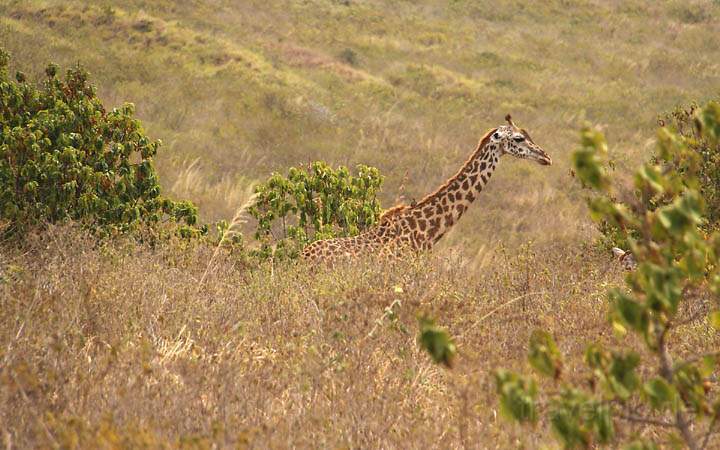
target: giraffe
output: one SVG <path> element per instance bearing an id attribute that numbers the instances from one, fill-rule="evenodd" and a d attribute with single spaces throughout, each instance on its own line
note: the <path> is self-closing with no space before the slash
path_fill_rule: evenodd
<path id="1" fill-rule="evenodd" d="M 337 238 L 316 241 L 305 248 L 302 253 L 302 258 L 307 261 L 316 262 L 324 261 L 331 262 L 341 259 L 374 254 L 384 257 L 396 257 L 408 252 L 421 252 L 430 250 L 462 216 L 488 182 L 502 155 L 508 154 L 519 158 L 532 160 L 542 165 L 552 165 L 552 160 L 530 137 L 526 130 L 516 127 L 509 114 L 505 118 L 508 124 L 490 130 L 481 138 L 477 147 L 458 172 L 433 192 L 422 199 L 409 205 L 397 205 L 384 212 L 376 225 L 355 237 Z"/>

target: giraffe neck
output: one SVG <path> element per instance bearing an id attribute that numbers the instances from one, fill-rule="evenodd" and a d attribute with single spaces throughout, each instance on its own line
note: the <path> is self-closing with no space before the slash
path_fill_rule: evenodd
<path id="1" fill-rule="evenodd" d="M 497 165 L 501 153 L 496 144 L 489 143 L 489 132 L 459 172 L 438 189 L 413 206 L 400 206 L 392 209 L 387 216 L 383 216 L 378 224 L 357 236 L 316 241 L 303 249 L 303 258 L 310 260 L 331 260 L 339 257 L 356 256 L 362 253 L 377 253 L 383 256 L 401 255 L 407 249 L 429 250 L 460 218 L 488 182 Z"/>
<path id="2" fill-rule="evenodd" d="M 497 145 L 492 143 L 486 137 L 478 146 L 476 150 L 455 176 L 451 178 L 435 192 L 424 199 L 411 209 L 408 219 L 408 227 L 413 237 L 413 246 L 421 250 L 430 249 L 458 221 L 488 182 L 498 163 L 501 154 Z"/>

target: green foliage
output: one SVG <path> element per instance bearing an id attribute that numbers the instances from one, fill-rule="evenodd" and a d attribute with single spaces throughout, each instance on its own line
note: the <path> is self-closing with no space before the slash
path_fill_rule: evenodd
<path id="1" fill-rule="evenodd" d="M 587 349 L 585 355 L 585 359 L 588 366 L 593 372 L 595 383 L 599 385 L 601 391 L 600 393 L 603 398 L 611 399 L 616 397 L 626 401 L 638 387 L 639 383 L 635 370 L 638 365 L 640 360 L 638 355 L 634 353 L 625 354 L 617 353 L 611 353 L 596 344 L 591 344 Z"/>
<path id="2" fill-rule="evenodd" d="M 654 410 L 665 410 L 669 409 L 673 411 L 677 408 L 677 401 L 678 399 L 677 390 L 665 380 L 659 377 L 656 377 L 646 382 L 643 386 L 643 393 Z"/>
<path id="3" fill-rule="evenodd" d="M 697 210 L 702 209 L 704 213 L 701 228 L 709 232 L 720 228 L 720 147 L 718 139 L 720 132 L 717 124 L 720 117 L 720 103 L 711 102 L 701 110 L 696 104 L 686 108 L 678 108 L 660 118 L 661 127 L 658 131 L 658 147 L 648 164 L 643 165 L 636 173 L 632 200 L 627 203 L 619 203 L 611 187 L 608 173 L 613 164 L 608 158 L 607 146 L 601 133 L 588 128 L 583 130 L 582 148 L 573 154 L 573 164 L 583 185 L 598 190 L 591 202 L 592 215 L 607 244 L 627 248 L 630 244 L 626 238 L 625 221 L 631 218 L 629 211 L 636 214 L 640 211 L 666 207 L 677 199 L 677 194 L 690 188 L 698 193 L 699 198 L 687 198 L 685 202 L 701 200 L 704 204 L 703 208 L 691 207 Z M 683 226 L 679 219 L 699 221 L 700 215 L 687 214 L 687 204 L 684 211 L 679 211 L 675 208 L 669 208 L 659 216 L 666 228 L 669 224 Z M 637 239 L 638 233 L 631 233 L 629 237 Z"/>
<path id="4" fill-rule="evenodd" d="M 535 330 L 530 337 L 529 352 L 529 361 L 532 367 L 536 369 L 540 374 L 556 378 L 560 377 L 562 363 L 560 353 L 553 339 L 547 332 L 540 330 Z"/>
<path id="5" fill-rule="evenodd" d="M 499 369 L 494 374 L 498 393 L 500 396 L 500 404 L 501 412 L 505 417 L 522 422 L 528 422 L 533 423 L 537 421 L 538 416 L 535 401 L 537 394 L 537 386 L 534 380 L 529 378 L 521 377 L 509 371 Z"/>
<path id="6" fill-rule="evenodd" d="M 349 48 L 344 48 L 339 54 L 339 59 L 344 62 L 352 66 L 358 65 L 358 54 L 353 49 Z"/>
<path id="7" fill-rule="evenodd" d="M 680 181 L 687 183 L 695 183 L 694 187 L 699 191 L 706 205 L 705 214 L 707 221 L 705 228 L 709 230 L 717 229 L 720 218 L 720 143 L 720 103 L 711 102 L 704 108 L 700 109 L 697 105 L 693 105 L 688 108 L 678 108 L 663 117 L 660 122 L 671 130 L 676 131 L 682 139 L 683 143 L 691 150 L 690 155 L 678 160 L 668 159 L 666 155 L 659 155 L 661 160 L 681 174 L 688 170 L 694 171 L 694 177 L 684 178 Z M 687 167 L 688 163 L 692 163 L 694 167 Z"/>
<path id="8" fill-rule="evenodd" d="M 451 369 L 457 352 L 456 347 L 452 339 L 449 335 L 446 330 L 436 325 L 432 319 L 425 317 L 419 317 L 420 332 L 418 339 L 419 345 L 428 352 L 436 364 L 442 364 Z"/>
<path id="9" fill-rule="evenodd" d="M 604 137 L 601 132 L 588 128 L 584 128 L 581 133 L 581 148 L 573 154 L 572 158 L 574 167 L 583 184 L 595 189 L 605 189 L 609 184 L 609 180 L 605 169 L 602 164 L 603 158 L 607 156 L 607 146 L 605 142 Z"/>
<path id="10" fill-rule="evenodd" d="M 589 447 L 596 440 L 600 443 L 607 443 L 613 438 L 615 433 L 609 407 L 602 402 L 595 400 L 580 390 L 568 388 L 563 388 L 561 393 L 551 400 L 549 415 L 552 427 L 566 448 Z"/>
<path id="11" fill-rule="evenodd" d="M 47 78 L 41 87 L 28 83 L 22 75 L 16 76 L 17 82 L 8 78 L 9 55 L 0 48 L 0 209 L 3 218 L 9 222 L 6 232 L 21 234 L 28 228 L 69 219 L 82 221 L 98 232 L 135 230 L 140 224 L 155 224 L 166 218 L 186 224 L 179 231 L 184 234 L 198 232 L 190 226 L 197 222 L 197 210 L 190 202 L 175 202 L 161 196 L 157 175 L 152 161 L 161 143 L 145 136 L 139 121 L 133 118 L 134 106 L 128 104 L 107 113 L 89 82 L 87 73 L 79 67 L 68 70 L 64 81 L 57 77 L 58 67 L 51 64 L 46 69 Z"/>
<path id="12" fill-rule="evenodd" d="M 637 352 L 614 352 L 595 342 L 586 349 L 585 360 L 593 375 L 589 390 L 565 381 L 559 393 L 548 394 L 547 413 L 555 433 L 566 448 L 590 447 L 597 443 L 615 443 L 615 422 L 621 420 L 650 424 L 658 423 L 657 416 L 677 433 L 678 442 L 689 448 L 701 448 L 700 442 L 705 442 L 720 414 L 720 399 L 705 384 L 716 369 L 719 352 L 698 350 L 684 360 L 675 360 L 667 334 L 685 323 L 693 322 L 683 304 L 704 304 L 704 299 L 714 293 L 716 302 L 707 317 L 708 329 L 719 324 L 717 296 L 720 291 L 720 234 L 708 221 L 706 205 L 714 201 L 716 192 L 702 181 L 703 177 L 718 170 L 717 163 L 707 157 L 705 150 L 716 153 L 720 140 L 720 104 L 710 102 L 706 107 L 694 110 L 685 120 L 693 124 L 692 137 L 682 131 L 664 127 L 659 130 L 657 155 L 636 172 L 635 183 L 639 201 L 629 207 L 612 200 L 610 175 L 603 167 L 607 152 L 605 141 L 600 133 L 583 129 L 581 148 L 574 156 L 575 169 L 582 183 L 599 191 L 600 195 L 588 200 L 593 219 L 612 226 L 628 244 L 639 262 L 638 268 L 627 276 L 627 288 L 609 291 L 609 318 L 615 330 L 629 330 L 643 338 L 647 350 L 655 356 L 644 361 Z M 500 370 L 496 375 L 501 405 L 511 418 L 520 422 L 528 420 L 522 410 L 507 408 L 522 397 L 533 403 L 537 392 L 532 379 Z M 560 355 L 550 335 L 536 330 L 530 338 L 529 362 L 539 373 L 559 378 Z M 628 448 L 654 448 L 650 442 L 630 442 Z M 630 404 L 638 416 L 623 415 Z M 528 410 L 535 410 L 535 403 L 524 406 Z"/>
<path id="13" fill-rule="evenodd" d="M 248 212 L 258 221 L 255 237 L 261 242 L 260 256 L 272 256 L 279 258 L 296 258 L 304 246 L 315 240 L 336 237 L 353 236 L 377 222 L 381 212 L 377 195 L 384 180 L 377 169 L 362 165 L 357 166 L 357 175 L 352 175 L 346 167 L 333 169 L 323 162 L 313 162 L 310 167 L 290 167 L 287 177 L 274 172 L 266 182 L 257 186 L 255 190 L 257 197 Z"/>

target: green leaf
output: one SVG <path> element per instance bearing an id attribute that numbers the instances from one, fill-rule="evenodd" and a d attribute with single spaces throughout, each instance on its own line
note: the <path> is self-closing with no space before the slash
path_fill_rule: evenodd
<path id="1" fill-rule="evenodd" d="M 543 375 L 552 377 L 557 379 L 560 375 L 562 366 L 561 356 L 553 339 L 547 332 L 540 330 L 535 330 L 531 335 L 529 345 L 529 353 L 528 358 L 530 363 L 533 368 Z"/>
<path id="2" fill-rule="evenodd" d="M 560 395 L 552 400 L 550 407 L 550 419 L 553 430 L 562 442 L 565 448 L 575 448 L 580 447 L 587 448 L 592 441 L 591 432 L 593 428 L 592 412 L 595 408 L 594 402 L 588 398 L 585 394 L 578 390 L 566 388 L 561 391 Z"/>
<path id="3" fill-rule="evenodd" d="M 702 358 L 702 363 L 699 368 L 700 373 L 703 378 L 711 377 L 715 370 L 718 364 L 718 357 L 713 355 L 707 355 Z"/>
<path id="4" fill-rule="evenodd" d="M 610 299 L 612 303 L 613 310 L 617 317 L 626 325 L 638 332 L 644 335 L 648 332 L 649 320 L 647 309 L 645 306 L 637 302 L 627 295 L 618 290 L 614 290 L 610 292 Z"/>
<path id="5" fill-rule="evenodd" d="M 599 443 L 606 444 L 613 440 L 615 433 L 614 425 L 612 419 L 611 410 L 609 406 L 598 402 L 596 402 L 591 409 L 590 423 Z"/>
<path id="6" fill-rule="evenodd" d="M 717 143 L 720 139 L 720 103 L 712 101 L 708 103 L 705 107 L 699 110 L 696 117 L 699 124 L 702 136 L 713 142 Z"/>
<path id="7" fill-rule="evenodd" d="M 645 396 L 649 401 L 652 407 L 657 410 L 662 410 L 666 408 L 675 409 L 677 402 L 677 392 L 674 387 L 668 384 L 664 379 L 656 377 L 647 382 L 643 386 L 643 392 Z"/>
<path id="8" fill-rule="evenodd" d="M 716 329 L 716 330 L 720 330 L 720 310 L 716 311 L 714 311 L 708 314 L 708 321 L 712 327 Z"/>
<path id="9" fill-rule="evenodd" d="M 432 319 L 425 317 L 419 317 L 420 333 L 418 337 L 418 341 L 421 347 L 425 349 L 430 355 L 436 364 L 442 364 L 451 369 L 457 352 L 456 347 L 452 339 L 445 330 L 435 325 Z"/>
<path id="10" fill-rule="evenodd" d="M 585 361 L 588 366 L 593 369 L 598 368 L 603 368 L 608 364 L 608 359 L 604 350 L 597 344 L 593 343 L 588 346 L 585 353 Z"/>
<path id="11" fill-rule="evenodd" d="M 657 215 L 659 221 L 666 230 L 672 235 L 681 236 L 687 231 L 698 225 L 702 222 L 703 205 L 702 200 L 696 191 L 687 191 L 684 195 L 676 200 L 671 204 L 659 209 Z"/>
<path id="12" fill-rule="evenodd" d="M 699 411 L 704 411 L 707 400 L 706 396 L 703 376 L 699 368 L 691 364 L 681 364 L 674 368 L 674 385 L 679 395 L 685 403 L 692 405 L 693 408 Z"/>
<path id="13" fill-rule="evenodd" d="M 573 153 L 572 162 L 579 179 L 586 185 L 598 190 L 606 190 L 609 186 L 609 180 L 600 160 L 593 149 L 581 149 Z"/>
<path id="14" fill-rule="evenodd" d="M 614 333 L 617 338 L 622 338 L 626 336 L 627 334 L 627 330 L 623 324 L 615 320 L 614 319 L 611 323 L 613 330 Z"/>
<path id="15" fill-rule="evenodd" d="M 665 191 L 664 183 L 665 185 L 665 180 L 662 174 L 660 166 L 646 164 L 641 167 L 636 174 L 636 186 L 641 189 L 645 186 L 647 186 L 657 194 L 661 194 Z"/>
<path id="16" fill-rule="evenodd" d="M 640 266 L 639 271 L 643 277 L 643 286 L 646 296 L 645 303 L 651 310 L 659 312 L 674 314 L 677 308 L 679 302 L 682 297 L 682 274 L 678 267 L 668 267 L 647 263 Z"/>
<path id="17" fill-rule="evenodd" d="M 639 365 L 640 357 L 635 353 L 629 353 L 625 355 L 617 354 L 613 354 L 611 358 L 607 373 L 607 381 L 612 391 L 623 401 L 628 399 L 637 388 L 639 384 L 639 380 L 635 372 L 635 368 Z"/>
<path id="18" fill-rule="evenodd" d="M 511 420 L 534 423 L 538 420 L 537 409 L 535 403 L 535 399 L 537 395 L 537 387 L 533 379 L 521 377 L 514 373 L 501 369 L 494 373 L 498 395 L 500 396 L 500 409 L 503 416 Z"/>

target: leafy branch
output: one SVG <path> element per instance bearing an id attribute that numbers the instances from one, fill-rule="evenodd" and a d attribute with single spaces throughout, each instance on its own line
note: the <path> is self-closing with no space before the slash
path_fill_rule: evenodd
<path id="1" fill-rule="evenodd" d="M 617 422 L 627 422 L 660 428 L 689 449 L 702 449 L 708 446 L 720 413 L 720 399 L 708 387 L 720 352 L 698 349 L 698 354 L 676 362 L 669 338 L 671 332 L 688 321 L 687 314 L 695 321 L 697 316 L 680 307 L 709 297 L 714 299 L 714 309 L 706 315 L 708 326 L 720 329 L 720 314 L 717 296 L 720 292 L 720 234 L 708 226 L 705 192 L 701 190 L 701 175 L 708 172 L 707 160 L 697 150 L 698 141 L 711 148 L 717 148 L 720 141 L 720 104 L 712 102 L 692 113 L 693 132 L 684 134 L 665 126 L 658 130 L 658 150 L 656 156 L 636 171 L 634 183 L 638 201 L 628 204 L 614 201 L 611 176 L 606 168 L 607 145 L 601 133 L 588 128 L 582 131 L 581 147 L 573 156 L 575 171 L 583 184 L 599 193 L 588 199 L 592 219 L 613 228 L 629 246 L 638 261 L 638 268 L 626 277 L 627 287 L 609 291 L 609 319 L 614 329 L 622 334 L 633 333 L 642 338 L 646 351 L 655 358 L 642 358 L 637 351 L 613 351 L 598 343 L 591 344 L 585 352 L 585 362 L 592 375 L 589 388 L 574 385 L 562 377 L 562 356 L 549 333 L 537 329 L 531 336 L 529 347 L 529 364 L 540 375 L 562 385 L 559 393 L 542 393 L 533 377 L 500 370 L 495 375 L 502 412 L 512 420 L 533 424 L 545 416 L 565 448 L 589 447 L 599 444 L 618 445 Z M 654 448 L 655 444 L 641 440 L 623 443 L 629 448 Z M 626 407 L 632 403 L 638 409 L 629 415 Z M 548 405 L 543 412 L 538 405 Z"/>
<path id="2" fill-rule="evenodd" d="M 248 211 L 257 221 L 255 237 L 261 244 L 261 249 L 255 253 L 261 257 L 294 258 L 298 256 L 303 247 L 314 240 L 355 235 L 374 224 L 379 218 L 381 210 L 377 195 L 381 187 L 383 179 L 376 168 L 359 165 L 355 176 L 345 167 L 333 168 L 318 160 L 307 167 L 290 167 L 287 176 L 275 173 L 255 188 L 255 201 Z"/>

